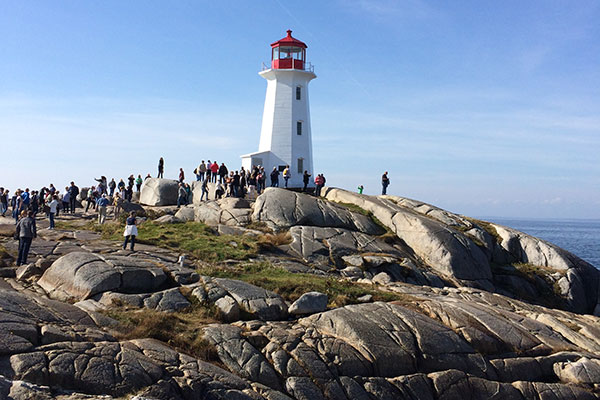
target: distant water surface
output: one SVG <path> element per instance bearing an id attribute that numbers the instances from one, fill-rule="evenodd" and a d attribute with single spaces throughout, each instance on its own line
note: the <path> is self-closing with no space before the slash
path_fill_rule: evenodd
<path id="1" fill-rule="evenodd" d="M 508 219 L 492 217 L 482 217 L 481 219 L 485 220 L 509 227 L 550 242 L 572 253 L 600 269 L 600 220 L 537 220 L 515 219 Z"/>

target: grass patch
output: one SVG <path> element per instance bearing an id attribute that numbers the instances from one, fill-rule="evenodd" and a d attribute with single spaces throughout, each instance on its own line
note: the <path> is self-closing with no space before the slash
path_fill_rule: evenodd
<path id="1" fill-rule="evenodd" d="M 269 234 L 273 233 L 273 230 L 270 228 L 268 226 L 265 222 L 259 221 L 253 221 L 243 227 L 249 229 L 256 230 L 264 233 Z"/>
<path id="2" fill-rule="evenodd" d="M 525 280 L 535 287 L 539 294 L 536 298 L 524 298 L 524 300 L 546 306 L 551 308 L 566 309 L 566 302 L 562 294 L 557 280 L 553 279 L 551 275 L 557 273 L 564 274 L 564 271 L 558 271 L 548 267 L 538 266 L 528 263 L 515 263 L 507 265 L 498 265 L 492 264 L 492 271 L 494 275 L 512 275 L 517 276 Z"/>
<path id="3" fill-rule="evenodd" d="M 488 222 L 468 217 L 464 217 L 468 220 L 475 225 L 483 229 L 484 230 L 494 238 L 497 243 L 502 243 L 502 239 L 495 228 L 492 224 Z"/>
<path id="4" fill-rule="evenodd" d="M 292 243 L 292 239 L 291 235 L 288 231 L 284 231 L 273 234 L 265 234 L 260 236 L 258 240 L 257 244 L 260 250 L 264 251 L 268 251 L 275 250 L 279 246 Z"/>
<path id="5" fill-rule="evenodd" d="M 174 224 L 161 224 L 150 221 L 146 221 L 138 226 L 139 235 L 135 238 L 137 243 L 152 245 L 173 250 L 181 253 L 185 253 L 197 259 L 209 262 L 216 262 L 230 259 L 243 260 L 256 255 L 258 250 L 257 239 L 249 236 L 216 235 L 212 229 L 203 223 L 195 222 L 189 222 Z M 103 238 L 122 241 L 123 236 L 124 224 L 110 222 L 103 225 L 98 225 L 92 222 L 87 227 L 94 231 L 101 233 Z"/>
<path id="6" fill-rule="evenodd" d="M 143 338 L 153 338 L 161 341 L 169 345 L 178 351 L 209 362 L 215 363 L 219 361 L 215 347 L 202 337 L 202 328 L 206 325 L 219 322 L 214 317 L 213 311 L 196 303 L 184 311 L 168 313 L 145 309 L 137 310 L 115 309 L 105 312 L 108 316 L 118 321 L 119 325 L 115 329 L 117 338 L 123 340 Z"/>
<path id="7" fill-rule="evenodd" d="M 339 205 L 349 210 L 349 211 L 357 213 L 368 217 L 385 232 L 382 234 L 384 235 L 388 234 L 396 236 L 394 232 L 380 221 L 371 211 L 366 210 L 359 206 L 351 203 L 339 202 L 333 202 Z"/>
<path id="8" fill-rule="evenodd" d="M 0 260 L 5 259 L 11 259 L 13 258 L 3 245 L 0 244 Z"/>
<path id="9" fill-rule="evenodd" d="M 358 303 L 357 298 L 370 293 L 375 301 L 392 301 L 405 299 L 402 295 L 378 290 L 369 285 L 346 281 L 341 281 L 332 277 L 325 277 L 304 273 L 293 273 L 265 262 L 241 264 L 234 267 L 209 267 L 201 269 L 199 273 L 210 276 L 241 280 L 254 285 L 276 292 L 288 301 L 295 301 L 303 294 L 310 291 L 318 291 L 328 295 L 329 307 L 340 307 L 345 305 Z"/>

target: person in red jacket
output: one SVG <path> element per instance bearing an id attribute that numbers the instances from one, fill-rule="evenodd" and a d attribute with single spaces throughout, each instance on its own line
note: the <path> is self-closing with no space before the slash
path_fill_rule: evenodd
<path id="1" fill-rule="evenodd" d="M 216 182 L 219 169 L 219 166 L 217 162 L 215 160 L 214 162 L 211 166 L 212 177 L 212 182 Z"/>
<path id="2" fill-rule="evenodd" d="M 179 182 L 182 183 L 184 181 L 185 177 L 184 173 L 183 168 L 180 168 L 179 177 Z"/>

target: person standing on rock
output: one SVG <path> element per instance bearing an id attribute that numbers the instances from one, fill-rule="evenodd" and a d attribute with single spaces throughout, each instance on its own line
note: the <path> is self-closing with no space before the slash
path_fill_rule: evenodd
<path id="1" fill-rule="evenodd" d="M 211 160 L 208 160 L 206 167 L 206 179 L 210 182 L 211 182 L 212 176 L 212 167 Z"/>
<path id="2" fill-rule="evenodd" d="M 49 215 L 48 213 L 50 224 L 49 229 L 53 230 L 55 227 L 55 223 L 54 219 L 56 214 L 57 214 L 58 208 L 58 198 L 57 194 L 52 196 L 52 201 L 48 204 L 49 210 Z"/>
<path id="3" fill-rule="evenodd" d="M 108 186 L 110 190 L 109 195 L 112 197 L 114 194 L 116 187 L 116 183 L 113 177 L 110 182 L 109 181 Z"/>
<path id="4" fill-rule="evenodd" d="M 324 178 L 322 174 L 318 174 L 317 177 L 316 176 L 314 180 L 315 184 L 315 196 L 319 197 L 321 193 L 321 190 L 324 184 Z"/>
<path id="5" fill-rule="evenodd" d="M 390 183 L 390 179 L 388 177 L 388 172 L 386 171 L 382 176 L 382 195 L 386 195 L 387 189 Z"/>
<path id="6" fill-rule="evenodd" d="M 136 191 L 139 192 L 140 192 L 143 181 L 141 177 L 141 174 L 138 174 L 138 176 L 135 181 L 136 187 Z"/>
<path id="7" fill-rule="evenodd" d="M 279 172 L 277 168 L 278 167 L 274 167 L 272 172 L 270 173 L 271 187 L 279 187 Z"/>
<path id="8" fill-rule="evenodd" d="M 303 184 L 304 184 L 303 188 L 303 192 L 305 192 L 307 191 L 307 187 L 309 183 L 309 180 L 311 176 L 311 174 L 309 174 L 307 170 L 305 170 L 303 176 Z"/>
<path id="9" fill-rule="evenodd" d="M 289 166 L 290 165 L 286 165 L 286 166 L 283 172 L 283 176 L 285 183 L 285 188 L 289 187 L 288 186 L 288 181 L 291 177 L 291 172 Z"/>
<path id="10" fill-rule="evenodd" d="M 183 183 L 185 179 L 185 175 L 183 169 L 184 168 L 180 168 L 179 177 L 179 182 L 182 183 Z"/>
<path id="11" fill-rule="evenodd" d="M 205 194 L 206 196 L 206 200 L 209 200 L 208 195 L 208 184 L 210 179 L 207 175 L 207 178 L 202 182 L 201 191 L 201 196 L 200 201 L 203 201 Z"/>
<path id="12" fill-rule="evenodd" d="M 8 190 L 4 190 L 4 188 L 0 188 L 0 214 L 3 218 L 8 208 Z"/>
<path id="13" fill-rule="evenodd" d="M 359 194 L 363 194 L 364 187 L 363 185 L 359 185 L 358 188 L 358 192 Z"/>
<path id="14" fill-rule="evenodd" d="M 187 203 L 187 192 L 182 182 L 179 183 L 178 191 L 177 208 L 178 208 L 182 205 L 180 204 L 186 205 Z"/>
<path id="15" fill-rule="evenodd" d="M 107 207 L 109 203 L 108 199 L 106 198 L 106 194 L 103 194 L 97 201 L 98 220 L 98 224 L 103 225 L 106 219 L 107 210 Z"/>
<path id="16" fill-rule="evenodd" d="M 65 214 L 70 212 L 70 196 L 69 187 L 65 187 L 65 191 L 63 195 L 62 202 L 63 210 Z"/>
<path id="17" fill-rule="evenodd" d="M 95 208 L 95 204 L 96 200 L 95 195 L 95 188 L 93 185 L 88 191 L 86 201 L 87 204 L 86 205 L 85 212 L 88 212 L 90 206 L 90 204 L 94 210 Z"/>
<path id="18" fill-rule="evenodd" d="M 215 183 L 217 182 L 217 177 L 219 170 L 219 166 L 217 162 L 218 161 L 214 161 L 212 165 L 211 164 L 212 182 Z"/>
<path id="19" fill-rule="evenodd" d="M 136 223 L 137 223 L 136 218 L 136 212 L 132 211 L 126 221 L 126 226 L 124 231 L 124 235 L 125 239 L 123 245 L 123 250 L 125 250 L 129 241 L 130 241 L 130 250 L 134 252 L 135 239 L 138 234 Z"/>
<path id="20" fill-rule="evenodd" d="M 163 178 L 164 168 L 164 160 L 162 157 L 159 159 L 158 168 L 158 174 L 157 178 Z"/>
<path id="21" fill-rule="evenodd" d="M 119 217 L 121 212 L 123 208 L 123 199 L 120 195 L 119 193 L 116 193 L 114 197 L 113 203 L 114 209 L 113 214 L 114 212 L 114 218 L 115 220 Z"/>
<path id="22" fill-rule="evenodd" d="M 70 208 L 71 214 L 74 214 L 75 212 L 77 197 L 79 194 L 79 188 L 73 183 L 75 182 L 71 182 L 69 189 L 69 194 Z"/>
<path id="23" fill-rule="evenodd" d="M 203 159 L 201 163 L 198 167 L 197 170 L 198 175 L 200 179 L 198 180 L 204 181 L 206 172 L 207 172 L 207 168 L 205 163 Z"/>
<path id="24" fill-rule="evenodd" d="M 224 184 L 225 182 L 225 178 L 228 176 L 229 172 L 227 168 L 224 163 L 222 163 L 218 170 L 219 178 L 219 183 Z"/>
<path id="25" fill-rule="evenodd" d="M 23 213 L 23 217 L 17 222 L 15 236 L 19 241 L 18 256 L 16 264 L 18 266 L 27 263 L 27 258 L 32 241 L 37 235 L 36 222 L 32 210 L 27 213 Z"/>

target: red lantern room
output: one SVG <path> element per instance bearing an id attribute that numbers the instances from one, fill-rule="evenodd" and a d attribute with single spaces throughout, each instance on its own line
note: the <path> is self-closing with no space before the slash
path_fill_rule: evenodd
<path id="1" fill-rule="evenodd" d="M 271 44 L 272 50 L 272 60 L 271 67 L 274 69 L 295 69 L 304 70 L 305 68 L 306 52 L 307 45 L 291 36 L 292 31 L 287 29 L 287 36 L 284 38 Z"/>

